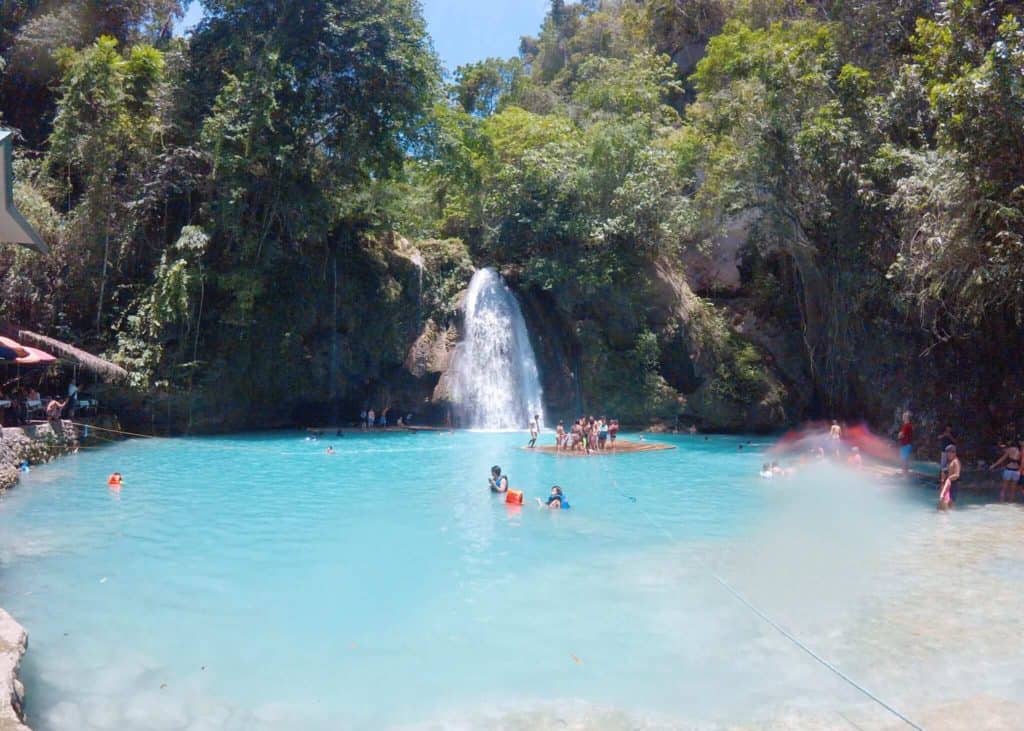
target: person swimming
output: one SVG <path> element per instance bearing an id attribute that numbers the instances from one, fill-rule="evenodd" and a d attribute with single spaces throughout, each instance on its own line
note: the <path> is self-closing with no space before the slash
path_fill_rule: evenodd
<path id="1" fill-rule="evenodd" d="M 491 469 L 491 475 L 489 478 L 489 487 L 491 491 L 495 493 L 506 493 L 509 488 L 509 480 L 507 476 L 502 474 L 500 466 L 494 465 Z"/>
<path id="2" fill-rule="evenodd" d="M 331 455 L 335 454 L 335 450 L 334 450 L 333 446 L 329 446 L 326 450 L 326 454 Z"/>
<path id="3" fill-rule="evenodd" d="M 767 463 L 763 463 L 760 473 L 760 477 L 764 479 L 773 479 L 775 475 L 772 469 L 771 464 Z"/>
<path id="4" fill-rule="evenodd" d="M 555 485 L 551 489 L 549 496 L 546 501 L 536 497 L 539 506 L 554 510 L 569 509 L 569 504 L 566 499 L 562 490 L 559 486 Z"/>

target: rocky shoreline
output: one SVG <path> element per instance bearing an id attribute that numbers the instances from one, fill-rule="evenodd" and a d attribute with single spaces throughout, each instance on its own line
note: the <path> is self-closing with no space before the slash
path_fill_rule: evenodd
<path id="1" fill-rule="evenodd" d="M 31 731 L 24 723 L 23 705 L 24 689 L 18 677 L 18 671 L 21 660 L 27 649 L 28 638 L 27 633 L 6 611 L 0 608 L 0 731 Z"/>
<path id="2" fill-rule="evenodd" d="M 62 421 L 56 429 L 49 423 L 40 423 L 22 427 L 0 429 L 2 436 L 0 440 L 0 492 L 9 489 L 17 483 L 19 475 L 18 467 L 25 459 L 32 465 L 44 463 L 63 455 L 76 451 L 79 445 L 76 427 L 70 421 Z"/>
<path id="3" fill-rule="evenodd" d="M 0 494 L 14 486 L 19 478 L 19 465 L 27 460 L 30 465 L 46 462 L 77 450 L 78 440 L 76 428 L 71 422 L 63 421 L 57 427 L 44 423 L 21 428 L 1 428 L 0 434 Z M 4 610 L 0 607 L 0 731 L 30 731 L 24 720 L 24 688 L 18 677 L 18 670 L 28 645 L 27 631 Z"/>

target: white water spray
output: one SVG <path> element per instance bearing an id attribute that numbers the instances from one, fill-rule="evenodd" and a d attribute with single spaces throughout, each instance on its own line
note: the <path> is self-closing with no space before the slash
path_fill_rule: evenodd
<path id="1" fill-rule="evenodd" d="M 465 302 L 464 326 L 465 334 L 454 355 L 451 392 L 460 424 L 471 428 L 490 429 L 524 429 L 534 415 L 538 414 L 543 425 L 542 392 L 537 365 L 523 316 L 514 295 L 502 279 L 492 268 L 477 270 L 470 283 Z"/>

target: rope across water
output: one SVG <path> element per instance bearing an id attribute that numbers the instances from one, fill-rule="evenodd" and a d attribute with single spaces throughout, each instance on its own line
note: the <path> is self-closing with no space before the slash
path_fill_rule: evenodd
<path id="1" fill-rule="evenodd" d="M 772 618 L 764 611 L 755 605 L 706 563 L 702 562 L 701 567 L 737 600 L 791 643 L 850 686 L 916 731 L 924 731 L 923 727 L 916 723 L 823 657 Z M 675 536 L 664 526 L 655 521 L 651 516 L 638 502 L 637 497 L 623 493 L 617 480 L 607 467 L 604 467 L 606 476 L 614 485 L 616 493 L 637 506 L 644 517 L 652 527 L 661 532 L 672 542 L 676 540 Z"/>

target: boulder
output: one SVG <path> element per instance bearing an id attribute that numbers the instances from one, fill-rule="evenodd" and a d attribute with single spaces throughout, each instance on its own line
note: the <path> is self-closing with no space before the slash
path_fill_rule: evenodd
<path id="1" fill-rule="evenodd" d="M 24 723 L 24 688 L 18 677 L 18 672 L 21 660 L 27 650 L 28 636 L 24 628 L 19 624 L 4 610 L 0 608 L 0 731 L 31 731 Z"/>

